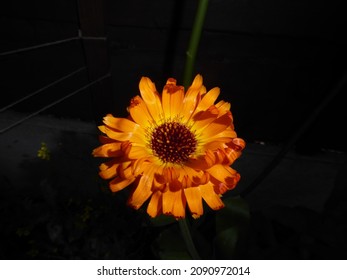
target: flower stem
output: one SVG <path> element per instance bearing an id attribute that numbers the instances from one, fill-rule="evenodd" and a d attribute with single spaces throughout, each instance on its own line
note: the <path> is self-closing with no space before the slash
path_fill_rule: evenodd
<path id="1" fill-rule="evenodd" d="M 191 35 L 188 47 L 186 54 L 186 62 L 184 71 L 183 82 L 184 87 L 187 88 L 191 84 L 193 73 L 194 66 L 198 48 L 203 26 L 208 5 L 208 0 L 199 0 L 197 12 L 195 18 Z"/>
<path id="2" fill-rule="evenodd" d="M 196 249 L 191 235 L 190 230 L 188 223 L 188 222 L 185 217 L 184 219 L 181 219 L 178 221 L 181 232 L 188 250 L 191 256 L 194 260 L 199 260 L 201 259 Z"/>
<path id="3" fill-rule="evenodd" d="M 192 81 L 194 65 L 195 63 L 197 52 L 201 35 L 209 0 L 199 0 L 199 2 L 196 14 L 188 47 L 186 54 L 186 61 L 183 78 L 183 84 L 185 88 L 188 88 Z M 201 259 L 197 251 L 193 242 L 188 222 L 185 218 L 178 220 L 180 229 L 188 250 L 190 254 L 193 259 L 197 260 Z"/>

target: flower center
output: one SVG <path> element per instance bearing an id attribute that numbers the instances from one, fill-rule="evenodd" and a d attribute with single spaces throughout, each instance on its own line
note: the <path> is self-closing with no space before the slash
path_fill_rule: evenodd
<path id="1" fill-rule="evenodd" d="M 197 141 L 194 135 L 189 128 L 184 125 L 177 122 L 171 121 L 172 122 L 167 122 L 155 128 L 151 134 L 151 139 L 150 146 L 155 155 L 161 159 L 165 163 L 169 162 L 172 163 L 176 163 L 180 164 L 188 160 L 189 156 L 196 150 Z"/>

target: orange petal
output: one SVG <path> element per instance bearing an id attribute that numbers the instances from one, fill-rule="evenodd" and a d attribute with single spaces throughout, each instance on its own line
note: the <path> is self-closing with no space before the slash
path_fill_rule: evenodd
<path id="1" fill-rule="evenodd" d="M 205 155 L 202 155 L 196 158 L 194 158 L 188 159 L 190 160 L 185 163 L 185 166 L 191 168 L 189 169 L 198 170 L 204 170 L 210 167 L 207 162 L 205 158 Z"/>
<path id="2" fill-rule="evenodd" d="M 150 125 L 153 121 L 152 116 L 151 116 L 145 103 L 141 97 L 140 96 L 136 96 L 131 100 L 129 108 L 128 106 L 128 111 L 134 121 L 143 127 L 146 127 Z"/>
<path id="3" fill-rule="evenodd" d="M 166 184 L 167 187 L 168 185 L 168 189 L 172 192 L 175 192 L 181 190 L 182 188 L 182 182 L 178 180 L 173 180 L 175 181 L 171 181 L 171 182 Z"/>
<path id="4" fill-rule="evenodd" d="M 152 193 L 151 189 L 152 187 L 153 177 L 153 173 L 148 173 L 150 174 L 143 174 L 140 179 L 138 184 L 135 190 L 131 195 L 128 201 L 128 204 L 132 206 L 136 209 L 139 209 L 146 200 L 150 197 Z"/>
<path id="5" fill-rule="evenodd" d="M 226 102 L 222 100 L 223 101 L 220 101 L 215 105 L 218 109 L 220 111 L 220 115 L 222 115 L 228 111 L 230 111 L 231 106 L 230 103 Z"/>
<path id="6" fill-rule="evenodd" d="M 159 191 L 157 191 L 152 194 L 152 195 L 149 203 L 147 209 L 147 213 L 153 218 L 159 215 L 162 211 L 162 193 Z"/>
<path id="7" fill-rule="evenodd" d="M 210 107 L 210 106 L 214 104 L 214 103 L 218 97 L 220 93 L 220 88 L 216 87 L 209 91 L 203 96 L 201 101 L 198 106 L 197 110 L 205 110 Z"/>
<path id="8" fill-rule="evenodd" d="M 104 135 L 99 135 L 99 140 L 102 144 L 115 143 L 115 141 Z"/>
<path id="9" fill-rule="evenodd" d="M 122 155 L 123 153 L 120 148 L 121 147 L 121 143 L 119 142 L 115 142 L 111 143 L 105 144 L 99 147 L 94 149 L 92 153 L 95 157 L 118 157 Z"/>
<path id="10" fill-rule="evenodd" d="M 99 127 L 98 125 L 98 128 L 102 133 L 106 134 L 105 130 L 106 132 L 106 126 L 104 125 L 100 125 Z M 104 139 L 108 137 L 103 137 L 104 140 L 106 140 Z"/>
<path id="11" fill-rule="evenodd" d="M 226 191 L 231 190 L 223 183 L 220 182 L 214 185 L 214 191 L 218 194 L 222 195 L 222 193 L 223 195 Z"/>
<path id="12" fill-rule="evenodd" d="M 200 188 L 201 195 L 204 200 L 210 208 L 214 210 L 218 210 L 224 207 L 224 204 L 219 195 L 215 193 L 213 186 L 210 182 L 209 183 L 205 185 L 201 185 Z"/>
<path id="13" fill-rule="evenodd" d="M 173 181 L 178 179 L 179 177 L 179 171 L 174 167 L 165 167 L 166 168 L 163 168 L 162 175 L 165 179 L 165 182 L 169 183 Z"/>
<path id="14" fill-rule="evenodd" d="M 205 150 L 218 150 L 216 149 L 224 148 L 225 146 L 225 144 L 223 144 L 227 141 L 231 141 L 230 140 L 229 138 L 225 138 L 219 141 L 214 141 L 204 144 L 203 146 Z"/>
<path id="15" fill-rule="evenodd" d="M 154 163 L 150 162 L 150 157 L 144 157 L 136 160 L 132 163 L 132 172 L 134 175 L 135 176 L 141 175 L 142 173 L 147 172 L 152 165 Z"/>
<path id="16" fill-rule="evenodd" d="M 119 163 L 115 163 L 109 166 L 109 165 L 104 163 L 100 165 L 100 169 L 99 176 L 104 179 L 110 179 L 116 176 L 118 173 L 117 169 L 119 165 Z"/>
<path id="17" fill-rule="evenodd" d="M 202 215 L 203 213 L 203 208 L 201 192 L 199 187 L 190 187 L 192 188 L 188 188 L 184 189 L 184 192 L 187 202 L 189 208 L 191 213 L 194 214 L 194 217 L 198 217 Z"/>
<path id="18" fill-rule="evenodd" d="M 150 79 L 146 77 L 142 77 L 140 81 L 139 87 L 141 95 L 143 99 L 146 104 L 149 111 L 152 117 L 155 121 L 159 121 L 162 117 L 163 115 L 161 101 L 154 84 Z"/>
<path id="19" fill-rule="evenodd" d="M 203 171 L 201 171 L 199 167 L 195 169 L 196 168 L 192 167 L 194 164 L 192 166 L 188 166 L 187 164 L 182 166 L 181 166 L 178 170 L 180 174 L 179 180 L 182 181 L 182 178 L 183 180 L 184 176 L 188 176 L 194 185 L 195 184 L 200 184 L 201 180 L 201 178 L 203 175 Z"/>
<path id="20" fill-rule="evenodd" d="M 113 115 L 107 114 L 103 119 L 104 124 L 105 124 L 110 127 L 120 131 L 127 132 L 134 132 L 139 129 L 141 129 L 141 127 L 136 123 L 128 119 L 124 118 L 118 118 L 111 116 Z"/>
<path id="21" fill-rule="evenodd" d="M 217 165 L 214 165 L 206 171 L 210 174 L 210 175 L 219 181 L 225 183 L 229 188 L 235 186 L 238 180 L 238 173 L 233 169 L 231 167 L 220 164 L 215 164 Z"/>
<path id="22" fill-rule="evenodd" d="M 111 181 L 110 180 L 109 186 L 112 192 L 117 192 L 123 189 L 128 186 L 133 182 L 134 182 L 135 178 L 136 177 L 125 179 L 124 179 L 120 177 L 116 177 L 116 178 Z"/>
<path id="23" fill-rule="evenodd" d="M 219 133 L 215 134 L 215 135 L 210 137 L 210 142 L 215 141 L 222 141 L 226 143 L 226 142 L 230 142 L 233 138 L 237 137 L 237 136 L 236 132 L 232 129 L 230 128 L 232 127 L 227 127 L 227 128 Z"/>
<path id="24" fill-rule="evenodd" d="M 119 132 L 115 131 L 110 128 L 106 126 L 103 126 L 102 128 L 104 133 L 110 138 L 111 138 L 118 141 L 127 141 L 134 142 L 142 144 L 144 144 L 146 140 L 145 138 L 145 134 L 138 131 L 132 132 Z"/>
<path id="25" fill-rule="evenodd" d="M 243 139 L 239 138 L 236 138 L 232 139 L 232 142 L 227 144 L 227 145 L 236 150 L 240 151 L 244 149 L 246 145 L 245 141 Z"/>
<path id="26" fill-rule="evenodd" d="M 183 108 L 181 113 L 184 118 L 185 121 L 189 120 L 192 114 L 194 113 L 197 106 L 200 101 L 200 94 L 202 86 L 202 76 L 200 75 L 196 75 L 191 86 L 188 89 L 185 95 L 183 102 Z"/>
<path id="27" fill-rule="evenodd" d="M 227 113 L 220 117 L 215 120 L 206 127 L 204 129 L 201 134 L 201 138 L 208 140 L 209 139 L 217 134 L 222 132 L 222 131 L 226 130 L 229 125 L 230 127 L 231 121 L 231 114 L 227 112 Z"/>
<path id="28" fill-rule="evenodd" d="M 122 178 L 126 179 L 134 177 L 132 173 L 131 162 L 129 161 L 125 162 L 120 163 L 117 169 L 118 175 Z"/>
<path id="29" fill-rule="evenodd" d="M 185 216 L 185 206 L 186 202 L 185 197 L 183 194 L 182 190 L 181 190 L 174 192 L 168 191 L 164 193 L 163 194 L 162 205 L 163 209 L 163 213 L 167 215 L 171 215 L 175 217 L 176 218 L 184 218 Z"/>
<path id="30" fill-rule="evenodd" d="M 202 129 L 209 124 L 215 120 L 218 116 L 219 112 L 217 108 L 213 105 L 212 105 L 205 111 L 201 111 L 194 115 L 193 117 L 194 123 L 192 128 L 196 128 L 197 130 Z"/>
<path id="31" fill-rule="evenodd" d="M 127 155 L 129 159 L 137 159 L 150 156 L 146 148 L 142 146 L 135 146 L 133 144 L 128 154 Z"/>
<path id="32" fill-rule="evenodd" d="M 162 103 L 164 114 L 166 118 L 172 119 L 178 116 L 180 113 L 182 109 L 182 105 L 184 96 L 184 87 L 182 86 L 177 86 L 176 84 L 176 80 L 172 78 L 170 78 L 164 87 L 162 95 Z"/>
<path id="33" fill-rule="evenodd" d="M 194 79 L 190 87 L 188 88 L 187 93 L 187 94 L 191 92 L 191 91 L 195 91 L 196 89 L 200 90 L 203 84 L 203 79 L 202 75 L 198 74 L 194 77 Z"/>
<path id="34" fill-rule="evenodd" d="M 240 157 L 241 153 L 240 151 L 237 151 L 230 148 L 226 148 L 225 151 L 225 153 L 226 157 L 224 162 L 222 163 L 225 165 L 231 165 L 236 159 Z"/>
<path id="35" fill-rule="evenodd" d="M 183 188 L 191 188 L 192 186 L 192 180 L 188 177 L 190 176 L 186 175 L 181 179 L 182 187 Z"/>

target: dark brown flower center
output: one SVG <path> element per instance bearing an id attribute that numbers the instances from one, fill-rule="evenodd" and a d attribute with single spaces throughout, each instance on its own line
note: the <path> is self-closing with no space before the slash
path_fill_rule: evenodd
<path id="1" fill-rule="evenodd" d="M 160 158 L 163 162 L 178 163 L 182 163 L 188 160 L 189 156 L 196 150 L 197 141 L 194 135 L 189 128 L 184 125 L 177 122 L 171 121 L 173 122 L 167 122 L 159 126 L 154 129 L 151 135 L 151 140 L 150 145 L 152 150 L 156 156 Z"/>

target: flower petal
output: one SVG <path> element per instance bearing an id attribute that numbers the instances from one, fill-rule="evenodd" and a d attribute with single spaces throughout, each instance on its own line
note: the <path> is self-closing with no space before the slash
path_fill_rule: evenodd
<path id="1" fill-rule="evenodd" d="M 220 88 L 216 87 L 209 91 L 202 97 L 201 101 L 198 106 L 197 109 L 198 110 L 205 110 L 210 107 L 210 106 L 214 104 L 214 103 L 217 99 L 220 93 Z"/>
<path id="2" fill-rule="evenodd" d="M 225 183 L 229 188 L 229 189 L 234 187 L 238 181 L 239 179 L 239 174 L 233 169 L 231 167 L 220 164 L 215 164 L 217 165 L 214 165 L 206 171 L 210 174 L 210 175 L 219 181 Z"/>
<path id="3" fill-rule="evenodd" d="M 161 176 L 162 175 L 165 180 L 166 183 L 169 183 L 174 181 L 178 179 L 180 174 L 179 175 L 179 170 L 177 168 L 170 166 L 163 168 L 162 172 Z"/>
<path id="4" fill-rule="evenodd" d="M 147 171 L 152 164 L 152 162 L 150 162 L 150 157 L 145 157 L 137 159 L 132 162 L 132 172 L 134 175 L 135 176 L 141 175 L 145 172 L 147 172 Z"/>
<path id="5" fill-rule="evenodd" d="M 139 158 L 148 157 L 149 155 L 149 154 L 146 148 L 141 146 L 135 146 L 133 144 L 127 156 L 129 159 L 133 159 L 135 160 Z"/>
<path id="6" fill-rule="evenodd" d="M 138 124 L 128 119 L 124 118 L 118 118 L 114 117 L 110 114 L 109 114 L 104 117 L 103 122 L 108 126 L 117 130 L 125 132 L 134 132 L 141 128 Z"/>
<path id="7" fill-rule="evenodd" d="M 188 188 L 184 189 L 184 192 L 187 202 L 189 208 L 191 213 L 194 214 L 195 217 L 198 217 L 202 215 L 203 213 L 203 209 L 202 198 L 200 190 L 200 187 L 190 187 L 192 188 Z"/>
<path id="8" fill-rule="evenodd" d="M 141 95 L 143 99 L 146 104 L 149 111 L 152 117 L 156 122 L 160 120 L 161 119 L 163 115 L 161 101 L 154 84 L 150 79 L 146 77 L 142 77 L 140 81 L 139 87 Z"/>
<path id="9" fill-rule="evenodd" d="M 194 113 L 196 108 L 199 103 L 201 98 L 202 84 L 202 76 L 200 75 L 196 75 L 191 86 L 188 89 L 184 97 L 183 104 L 183 108 L 181 112 L 181 113 L 183 117 L 184 121 L 188 121 L 193 113 Z"/>
<path id="10" fill-rule="evenodd" d="M 152 117 L 149 112 L 146 104 L 140 96 L 136 96 L 131 100 L 129 108 L 127 108 L 129 113 L 133 120 L 144 128 L 150 125 L 153 121 Z"/>
<path id="11" fill-rule="evenodd" d="M 236 150 L 239 151 L 243 150 L 245 148 L 246 144 L 244 140 L 240 138 L 235 138 L 231 140 L 233 141 L 226 144 L 231 147 L 231 148 Z"/>
<path id="12" fill-rule="evenodd" d="M 159 215 L 162 211 L 162 193 L 159 191 L 157 191 L 153 193 L 149 203 L 147 207 L 147 213 L 153 218 Z"/>
<path id="13" fill-rule="evenodd" d="M 162 101 L 163 111 L 166 119 L 172 119 L 178 116 L 180 113 L 182 109 L 182 105 L 184 96 L 184 87 L 182 86 L 177 86 L 176 84 L 176 80 L 172 78 L 170 78 L 164 87 L 162 95 Z"/>
<path id="14" fill-rule="evenodd" d="M 220 115 L 219 116 L 224 114 L 228 111 L 230 111 L 231 104 L 228 102 L 226 102 L 222 100 L 223 101 L 220 101 L 215 105 L 218 109 L 220 111 Z"/>
<path id="15" fill-rule="evenodd" d="M 206 139 L 208 139 L 213 136 L 227 129 L 228 125 L 229 127 L 231 123 L 231 114 L 227 112 L 227 113 L 220 117 L 216 119 L 206 127 L 205 127 L 201 133 L 201 138 Z"/>
<path id="16" fill-rule="evenodd" d="M 182 181 L 185 176 L 188 176 L 190 180 L 191 180 L 193 184 L 199 185 L 203 176 L 203 171 L 199 168 L 195 169 L 187 164 L 183 165 L 177 170 L 178 170 L 180 174 L 179 180 Z"/>
<path id="17" fill-rule="evenodd" d="M 92 153 L 95 157 L 118 157 L 122 155 L 123 153 L 121 149 L 121 142 L 114 142 L 106 144 L 105 144 L 94 149 Z"/>
<path id="18" fill-rule="evenodd" d="M 119 141 L 127 141 L 141 143 L 145 143 L 145 137 L 144 133 L 141 133 L 141 130 L 132 132 L 119 132 L 112 129 L 106 126 L 100 126 L 99 129 L 106 134 L 109 138 Z"/>
<path id="19" fill-rule="evenodd" d="M 194 115 L 193 119 L 194 121 L 194 123 L 192 127 L 194 129 L 200 130 L 204 128 L 204 127 L 208 125 L 218 117 L 219 111 L 214 105 L 212 105 L 205 111 L 201 111 Z"/>
<path id="20" fill-rule="evenodd" d="M 218 210 L 224 207 L 224 204 L 219 195 L 215 193 L 213 186 L 210 182 L 206 184 L 201 186 L 200 185 L 200 189 L 201 195 L 204 200 L 210 208 L 214 210 Z"/>
<path id="21" fill-rule="evenodd" d="M 185 216 L 185 208 L 186 202 L 185 197 L 182 190 L 181 190 L 174 192 L 168 191 L 164 193 L 163 194 L 163 200 L 162 204 L 163 208 L 163 213 L 167 215 L 171 215 L 175 217 L 176 218 L 184 218 Z"/>
<path id="22" fill-rule="evenodd" d="M 205 140 L 209 141 L 207 142 L 217 141 L 221 141 L 226 143 L 231 141 L 233 138 L 237 137 L 237 136 L 236 132 L 232 129 L 230 128 L 232 127 L 227 127 L 227 128 L 219 133 L 216 134 Z"/>
<path id="23" fill-rule="evenodd" d="M 112 192 L 117 192 L 123 189 L 128 186 L 133 182 L 135 181 L 135 177 L 131 178 L 129 178 L 125 179 L 120 177 L 116 177 L 116 178 L 111 181 L 110 180 L 109 186 Z"/>
<path id="24" fill-rule="evenodd" d="M 151 166 L 142 174 L 138 184 L 135 190 L 131 195 L 128 201 L 128 204 L 132 206 L 136 209 L 140 208 L 145 201 L 151 196 L 152 192 L 152 188 L 155 166 Z"/>
<path id="25" fill-rule="evenodd" d="M 114 178 L 117 174 L 117 170 L 118 164 L 116 166 L 116 164 L 107 169 L 102 170 L 99 172 L 99 176 L 102 178 L 107 180 L 108 179 Z"/>

